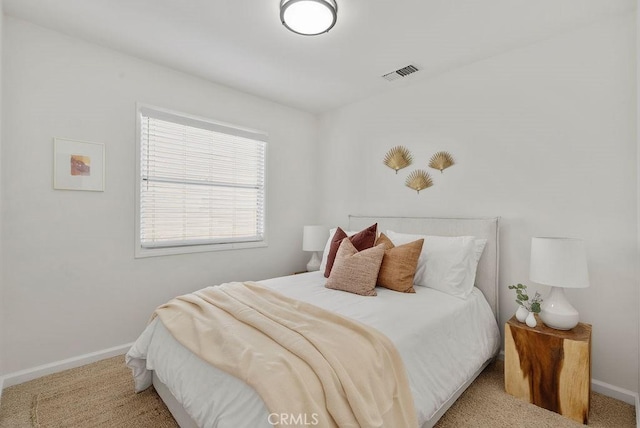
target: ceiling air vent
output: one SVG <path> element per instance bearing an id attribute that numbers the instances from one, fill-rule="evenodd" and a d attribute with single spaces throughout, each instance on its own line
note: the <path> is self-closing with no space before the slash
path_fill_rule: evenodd
<path id="1" fill-rule="evenodd" d="M 418 71 L 417 67 L 413 65 L 409 65 L 395 71 L 385 74 L 382 77 L 388 81 L 393 81 L 397 79 L 406 77 L 409 75 Z"/>

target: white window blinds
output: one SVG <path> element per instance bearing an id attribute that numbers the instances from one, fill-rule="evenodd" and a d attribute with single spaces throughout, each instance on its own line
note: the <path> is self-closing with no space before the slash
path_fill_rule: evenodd
<path id="1" fill-rule="evenodd" d="M 140 244 L 142 248 L 174 247 L 198 245 L 262 241 L 264 237 L 265 207 L 265 163 L 266 135 L 259 133 L 147 108 L 140 108 L 140 163 L 139 222 Z"/>

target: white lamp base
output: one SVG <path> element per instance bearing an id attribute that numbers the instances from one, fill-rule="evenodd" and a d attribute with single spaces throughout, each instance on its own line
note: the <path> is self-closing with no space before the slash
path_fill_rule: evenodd
<path id="1" fill-rule="evenodd" d="M 317 252 L 314 251 L 310 260 L 307 265 L 307 271 L 310 272 L 314 271 L 318 271 L 321 263 L 321 260 Z"/>
<path id="2" fill-rule="evenodd" d="M 579 313 L 570 303 L 565 296 L 564 289 L 560 287 L 551 287 L 550 291 L 548 295 L 541 304 L 541 311 L 539 315 L 544 324 L 552 328 L 560 330 L 569 330 L 575 327 L 579 321 Z"/>

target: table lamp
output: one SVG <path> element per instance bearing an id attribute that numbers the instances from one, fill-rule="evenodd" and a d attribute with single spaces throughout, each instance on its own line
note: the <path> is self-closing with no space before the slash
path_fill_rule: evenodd
<path id="1" fill-rule="evenodd" d="M 318 226 L 314 225 L 312 226 L 304 226 L 303 233 L 303 251 L 309 251 L 313 252 L 310 260 L 307 265 L 307 272 L 315 271 L 319 270 L 321 260 L 318 252 L 323 251 L 325 247 L 328 237 L 328 230 L 323 226 Z"/>
<path id="2" fill-rule="evenodd" d="M 579 320 L 578 312 L 567 299 L 564 292 L 564 288 L 585 288 L 590 286 L 589 281 L 585 248 L 582 240 L 569 238 L 533 237 L 531 245 L 530 280 L 537 283 L 551 286 L 549 294 L 542 302 L 540 316 L 543 323 L 552 328 L 560 330 L 570 330 L 578 324 Z"/>

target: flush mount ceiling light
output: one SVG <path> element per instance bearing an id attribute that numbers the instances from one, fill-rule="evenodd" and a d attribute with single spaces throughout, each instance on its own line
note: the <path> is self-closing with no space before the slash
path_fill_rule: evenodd
<path id="1" fill-rule="evenodd" d="M 335 0 L 281 0 L 280 5 L 280 18 L 283 25 L 293 32 L 303 35 L 318 35 L 329 31 L 335 25 L 337 18 L 337 4 Z"/>

